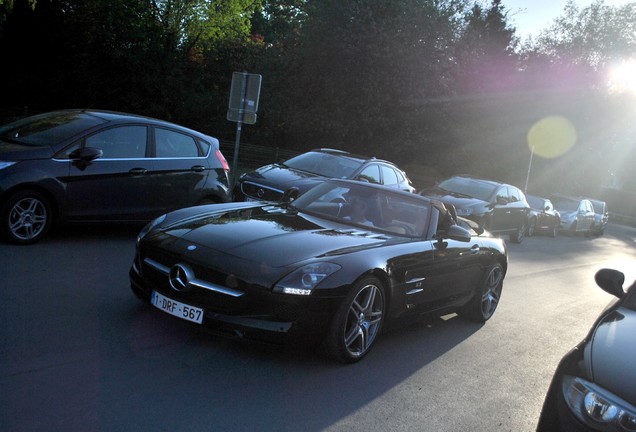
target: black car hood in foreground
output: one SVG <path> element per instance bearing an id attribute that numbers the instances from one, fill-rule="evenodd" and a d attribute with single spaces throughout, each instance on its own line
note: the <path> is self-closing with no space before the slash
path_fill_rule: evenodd
<path id="1" fill-rule="evenodd" d="M 379 246 L 388 242 L 395 243 L 404 242 L 404 238 L 335 223 L 331 226 L 320 224 L 325 220 L 305 215 L 274 204 L 254 207 L 246 207 L 240 210 L 229 210 L 225 209 L 208 212 L 199 212 L 193 216 L 174 223 L 159 230 L 172 237 L 176 237 L 190 244 L 201 246 L 248 261 L 255 262 L 268 267 L 279 267 L 295 263 L 310 258 Z"/>
<path id="2" fill-rule="evenodd" d="M 597 326 L 590 343 L 590 354 L 588 366 L 591 370 L 594 382 L 613 392 L 632 404 L 636 404 L 636 355 L 636 312 L 626 308 L 619 308 L 602 319 Z"/>

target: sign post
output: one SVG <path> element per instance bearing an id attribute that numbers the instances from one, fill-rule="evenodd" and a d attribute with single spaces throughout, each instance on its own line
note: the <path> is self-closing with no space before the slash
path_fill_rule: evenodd
<path id="1" fill-rule="evenodd" d="M 237 127 L 235 147 L 232 167 L 230 188 L 233 189 L 236 179 L 236 173 L 238 165 L 238 160 L 240 141 L 240 136 L 243 123 L 252 124 L 256 123 L 258 105 L 259 101 L 262 76 L 257 74 L 250 74 L 246 72 L 234 72 L 232 78 L 229 106 L 227 114 L 227 120 L 237 122 Z"/>

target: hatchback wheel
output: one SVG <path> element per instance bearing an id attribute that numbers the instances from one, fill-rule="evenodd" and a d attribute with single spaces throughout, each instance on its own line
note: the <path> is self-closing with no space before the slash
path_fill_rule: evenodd
<path id="1" fill-rule="evenodd" d="M 498 305 L 501 295 L 503 286 L 504 272 L 503 267 L 498 262 L 489 268 L 484 277 L 473 298 L 464 308 L 460 313 L 472 321 L 483 323 L 492 317 Z"/>
<path id="2" fill-rule="evenodd" d="M 46 233 L 50 227 L 52 218 L 51 207 L 48 200 L 41 194 L 35 191 L 21 191 L 10 197 L 6 205 L 3 210 L 2 220 L 3 226 L 3 231 L 9 241 L 19 244 L 31 244 L 40 240 Z"/>
<path id="3" fill-rule="evenodd" d="M 537 223 L 536 219 L 532 219 L 528 224 L 527 229 L 527 236 L 530 237 L 534 236 L 536 229 L 536 223 Z"/>
<path id="4" fill-rule="evenodd" d="M 384 316 L 385 303 L 383 287 L 378 279 L 374 277 L 367 277 L 355 284 L 350 294 L 341 305 L 335 315 L 328 334 L 325 339 L 324 346 L 327 355 L 336 360 L 345 363 L 352 363 L 360 360 L 370 351 L 382 327 Z"/>

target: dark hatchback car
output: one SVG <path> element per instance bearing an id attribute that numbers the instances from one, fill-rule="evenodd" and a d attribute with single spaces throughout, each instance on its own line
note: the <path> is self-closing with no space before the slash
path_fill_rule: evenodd
<path id="1" fill-rule="evenodd" d="M 414 193 L 415 189 L 404 171 L 391 162 L 354 154 L 339 150 L 322 148 L 310 151 L 299 155 L 281 163 L 266 165 L 254 171 L 243 174 L 239 179 L 232 195 L 235 201 L 258 200 L 278 201 L 286 190 L 292 187 L 298 188 L 300 195 L 325 179 L 332 178 L 360 180 L 392 187 Z"/>
<path id="2" fill-rule="evenodd" d="M 576 431 L 595 431 L 628 432 L 636 431 L 636 284 L 632 285 L 625 293 L 623 289 L 624 275 L 620 272 L 610 269 L 603 269 L 598 271 L 595 277 L 597 283 L 602 289 L 618 298 L 603 311 L 592 327 L 587 336 L 560 361 L 546 396 L 538 424 L 537 430 L 541 432 Z"/>
<path id="3" fill-rule="evenodd" d="M 242 337 L 294 343 L 321 342 L 327 355 L 341 362 L 356 362 L 368 353 L 385 323 L 404 317 L 455 312 L 481 323 L 491 318 L 498 305 L 507 268 L 507 252 L 503 240 L 473 230 L 468 222 L 453 217 L 442 203 L 418 195 L 364 182 L 331 179 L 323 182 L 291 202 L 245 202 L 213 205 L 178 210 L 154 220 L 138 236 L 136 255 L 130 273 L 132 291 L 140 298 L 168 314 L 204 327 Z"/>
<path id="4" fill-rule="evenodd" d="M 465 175 L 459 175 L 447 179 L 430 188 L 423 189 L 420 194 L 426 196 L 436 198 L 455 207 L 458 215 L 472 220 L 494 234 L 501 234 L 508 235 L 513 243 L 521 243 L 525 237 L 530 207 L 523 192 L 518 188 L 512 185 Z"/>
<path id="5" fill-rule="evenodd" d="M 528 221 L 527 235 L 531 236 L 539 232 L 546 233 L 552 237 L 556 237 L 559 231 L 560 225 L 560 214 L 549 199 L 533 195 L 526 195 L 527 201 L 530 206 Z"/>
<path id="6" fill-rule="evenodd" d="M 167 211 L 201 203 L 229 201 L 230 197 L 227 162 L 219 150 L 219 140 L 195 131 L 164 121 L 130 114 L 91 110 L 63 110 L 29 117 L 0 127 L 0 191 L 2 234 L 10 241 L 21 244 L 37 242 L 55 222 L 98 221 L 147 221 Z"/>

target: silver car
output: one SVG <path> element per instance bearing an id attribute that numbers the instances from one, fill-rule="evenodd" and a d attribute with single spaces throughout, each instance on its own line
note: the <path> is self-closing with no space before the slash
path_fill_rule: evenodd
<path id="1" fill-rule="evenodd" d="M 560 215 L 560 228 L 561 232 L 573 234 L 584 233 L 589 234 L 594 227 L 595 215 L 594 208 L 590 200 L 581 198 L 571 197 L 563 195 L 553 195 L 552 199 L 555 209 L 557 209 Z"/>
<path id="2" fill-rule="evenodd" d="M 603 235 L 604 231 L 609 219 L 609 214 L 606 202 L 598 200 L 592 199 L 588 199 L 593 205 L 595 213 L 595 221 L 593 225 L 592 232 L 596 235 Z"/>

